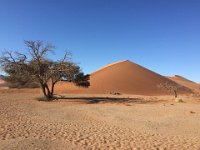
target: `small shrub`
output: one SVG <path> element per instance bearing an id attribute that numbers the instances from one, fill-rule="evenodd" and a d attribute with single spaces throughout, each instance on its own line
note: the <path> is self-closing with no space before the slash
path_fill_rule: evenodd
<path id="1" fill-rule="evenodd" d="M 181 103 L 185 102 L 183 100 L 179 98 L 180 99 L 177 98 L 176 97 L 175 102 Z"/>
<path id="2" fill-rule="evenodd" d="M 115 95 L 122 95 L 118 92 L 110 92 L 110 94 Z"/>
<path id="3" fill-rule="evenodd" d="M 191 115 L 192 114 L 196 113 L 194 111 L 190 111 Z"/>

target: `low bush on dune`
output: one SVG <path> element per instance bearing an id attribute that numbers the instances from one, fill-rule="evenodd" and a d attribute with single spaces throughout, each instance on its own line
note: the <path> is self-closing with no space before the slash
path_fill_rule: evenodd
<path id="1" fill-rule="evenodd" d="M 19 83 L 12 83 L 7 86 L 10 88 L 39 88 L 40 86 L 38 83 L 34 82 L 32 83 L 21 84 Z"/>
<path id="2" fill-rule="evenodd" d="M 121 95 L 121 93 L 117 92 L 110 92 L 111 95 Z"/>

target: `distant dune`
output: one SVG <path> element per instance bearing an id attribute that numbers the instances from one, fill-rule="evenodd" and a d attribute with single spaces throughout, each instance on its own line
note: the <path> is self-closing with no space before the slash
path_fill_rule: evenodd
<path id="1" fill-rule="evenodd" d="M 4 82 L 1 78 L 0 80 L 0 84 L 4 83 Z"/>
<path id="2" fill-rule="evenodd" d="M 121 61 L 110 64 L 99 69 L 91 74 L 90 78 L 90 82 L 91 86 L 88 89 L 78 88 L 71 84 L 60 82 L 56 88 L 58 92 L 70 92 L 85 93 L 106 94 L 113 93 L 128 94 L 149 95 L 155 95 L 166 94 L 166 92 L 162 90 L 157 87 L 160 83 L 171 82 L 175 82 L 171 80 L 154 72 L 147 69 L 139 65 L 134 63 L 127 60 L 123 60 L 125 61 Z M 186 88 L 184 88 L 179 92 L 184 93 L 188 93 L 189 90 Z"/>
<path id="3" fill-rule="evenodd" d="M 7 85 L 6 84 L 6 82 L 4 80 L 0 78 L 0 87 Z"/>
<path id="4" fill-rule="evenodd" d="M 149 95 L 165 95 L 170 93 L 158 88 L 158 86 L 161 83 L 169 82 L 178 84 L 184 86 L 177 92 L 180 94 L 191 94 L 191 89 L 196 92 L 200 92 L 200 85 L 183 77 L 177 75 L 172 77 L 165 77 L 143 67 L 135 63 L 134 63 L 127 60 L 121 61 L 109 64 L 97 70 L 90 75 L 90 82 L 91 86 L 88 88 L 83 88 L 75 86 L 74 84 L 62 81 L 58 83 L 55 87 L 55 93 L 59 93 L 85 94 L 112 94 L 116 93 L 123 94 Z M 6 82 L 0 77 L 0 87 L 4 88 L 4 87 L 8 86 Z"/>
<path id="5" fill-rule="evenodd" d="M 191 89 L 196 92 L 199 92 L 200 94 L 200 84 L 197 83 L 187 79 L 181 76 L 177 75 L 174 76 L 170 77 L 168 77 L 168 78 L 176 82 L 181 85 L 185 86 Z"/>

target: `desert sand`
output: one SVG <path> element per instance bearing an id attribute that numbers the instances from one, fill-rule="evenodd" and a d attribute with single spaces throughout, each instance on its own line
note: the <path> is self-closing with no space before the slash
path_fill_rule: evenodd
<path id="1" fill-rule="evenodd" d="M 174 75 L 176 76 L 168 77 L 168 78 L 176 82 L 181 85 L 188 87 L 194 91 L 200 94 L 200 84 L 197 83 L 187 79 L 181 76 L 178 75 Z"/>
<path id="2" fill-rule="evenodd" d="M 40 101 L 38 99 L 42 94 L 40 89 L 0 89 L 0 149 L 5 150 L 26 150 L 28 149 L 33 150 L 37 149 L 44 150 L 48 149 L 52 150 L 79 149 L 167 149 L 174 149 L 189 150 L 200 149 L 200 96 L 189 93 L 188 88 L 198 92 L 199 85 L 180 76 L 170 77 L 165 77 L 160 75 L 134 63 L 129 61 L 120 61 L 106 66 L 92 73 L 90 79 L 91 87 L 86 89 L 77 87 L 70 83 L 60 82 L 56 85 L 55 90 L 58 99 L 50 102 Z M 179 98 L 183 103 L 176 103 L 172 95 L 168 95 L 156 86 L 162 82 L 175 82 L 185 87 L 180 91 L 178 91 Z M 111 92 L 116 92 L 121 93 L 116 95 Z"/>
<path id="3" fill-rule="evenodd" d="M 2 86 L 6 83 L 5 82 L 4 80 L 0 78 L 0 86 Z"/>
<path id="4" fill-rule="evenodd" d="M 192 94 L 191 90 L 197 89 L 199 92 L 199 85 L 195 83 L 184 78 L 180 78 L 179 76 L 171 77 L 166 77 L 152 71 L 135 63 L 128 60 L 122 60 L 124 61 L 115 62 L 107 65 L 97 70 L 90 74 L 90 86 L 87 88 L 78 87 L 71 83 L 65 81 L 61 81 L 55 85 L 55 92 L 62 94 L 68 93 L 79 94 L 111 94 L 116 93 L 120 94 L 143 95 L 152 95 L 150 96 L 159 95 L 165 95 L 170 93 L 158 87 L 159 84 L 168 82 L 169 83 L 180 85 L 183 86 L 178 90 L 178 94 Z M 2 80 L 0 80 L 0 85 L 5 87 L 6 83 Z"/>
<path id="5" fill-rule="evenodd" d="M 68 99 L 61 99 L 51 102 L 38 101 L 37 98 L 41 95 L 29 93 L 30 91 L 11 92 L 4 90 L 0 95 L 0 149 L 4 150 L 29 149 L 40 149 L 44 150 L 49 149 L 56 149 L 60 150 L 69 149 L 171 149 L 192 149 L 190 150 L 200 149 L 200 99 L 183 96 L 184 103 L 175 103 L 172 96 L 153 97 L 151 96 L 128 96 L 132 99 L 121 99 L 119 95 L 112 98 L 105 98 L 110 96 L 105 94 L 103 98 L 94 98 L 100 95 L 82 95 L 83 99 L 70 99 L 74 95 L 69 95 Z"/>
<path id="6" fill-rule="evenodd" d="M 4 80 L 0 78 L 0 90 L 4 89 L 8 89 L 8 85 Z"/>
<path id="7" fill-rule="evenodd" d="M 125 61 L 114 62 L 116 63 L 109 64 L 103 67 L 92 73 L 91 72 L 90 78 L 90 82 L 91 86 L 88 88 L 79 88 L 74 86 L 73 84 L 64 82 L 60 82 L 56 87 L 57 92 L 64 93 L 81 93 L 106 94 L 115 93 L 126 94 L 147 95 L 165 95 L 170 93 L 166 93 L 166 91 L 159 88 L 158 89 L 158 85 L 161 83 L 169 82 L 167 83 L 175 82 L 168 78 L 156 73 L 128 60 L 123 60 Z M 187 94 L 191 93 L 189 89 L 185 87 L 182 87 L 179 91 L 179 93 Z"/>

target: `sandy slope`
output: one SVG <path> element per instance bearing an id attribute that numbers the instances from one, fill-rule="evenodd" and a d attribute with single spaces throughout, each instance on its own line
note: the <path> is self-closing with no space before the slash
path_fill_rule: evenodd
<path id="1" fill-rule="evenodd" d="M 200 85 L 197 83 L 187 79 L 181 76 L 175 75 L 176 76 L 168 77 L 168 78 L 176 82 L 181 85 L 188 87 L 196 92 L 200 93 Z"/>
<path id="2" fill-rule="evenodd" d="M 127 60 L 123 61 L 122 61 L 110 64 L 104 67 L 99 69 L 90 75 L 90 82 L 91 86 L 87 89 L 83 89 L 79 88 L 76 87 L 71 84 L 63 83 L 57 84 L 56 88 L 58 92 L 68 92 L 67 89 L 71 92 L 80 93 L 93 93 L 98 94 L 96 93 L 105 94 L 111 93 L 132 94 L 153 95 L 167 94 L 164 90 L 159 89 L 158 86 L 161 83 L 170 82 L 174 82 L 167 78 L 149 70 L 141 66 Z M 183 88 L 180 92 L 184 93 L 188 93 L 188 91 Z"/>
<path id="3" fill-rule="evenodd" d="M 0 80 L 0 84 L 4 83 L 4 82 L 1 78 Z"/>
<path id="4" fill-rule="evenodd" d="M 83 93 L 92 94 L 106 94 L 115 93 L 126 94 L 149 95 L 163 95 L 169 94 L 169 93 L 162 89 L 158 88 L 158 84 L 168 82 L 174 83 L 174 78 L 168 78 L 160 75 L 141 66 L 132 62 L 125 60 L 126 61 L 121 61 L 110 64 L 103 67 L 92 73 L 90 77 L 90 82 L 91 86 L 88 88 L 82 88 L 78 87 L 71 83 L 65 82 L 62 81 L 56 84 L 55 88 L 55 92 L 58 93 L 74 93 L 85 94 Z M 191 94 L 190 90 L 184 87 L 180 90 L 179 89 L 179 94 Z M 177 82 L 177 84 L 181 84 L 184 86 L 191 88 L 190 84 L 182 84 L 182 82 Z M 0 80 L 0 86 L 2 86 L 6 84 L 4 82 Z"/>
<path id="5" fill-rule="evenodd" d="M 115 149 L 171 149 L 200 149 L 200 118 L 200 102 L 191 103 L 189 99 L 185 98 L 186 103 L 177 103 L 161 101 L 159 102 L 159 98 L 151 97 L 158 102 L 150 103 L 144 99 L 141 103 L 135 103 L 135 100 L 121 103 L 114 102 L 92 103 L 87 103 L 89 100 L 66 100 L 51 102 L 40 102 L 33 99 L 39 95 L 25 93 L 17 94 L 13 93 L 5 94 L 0 93 L 0 149 L 10 150 L 23 149 L 45 149 Z"/>
<path id="6" fill-rule="evenodd" d="M 5 85 L 5 81 L 0 78 L 0 86 L 4 86 Z"/>

